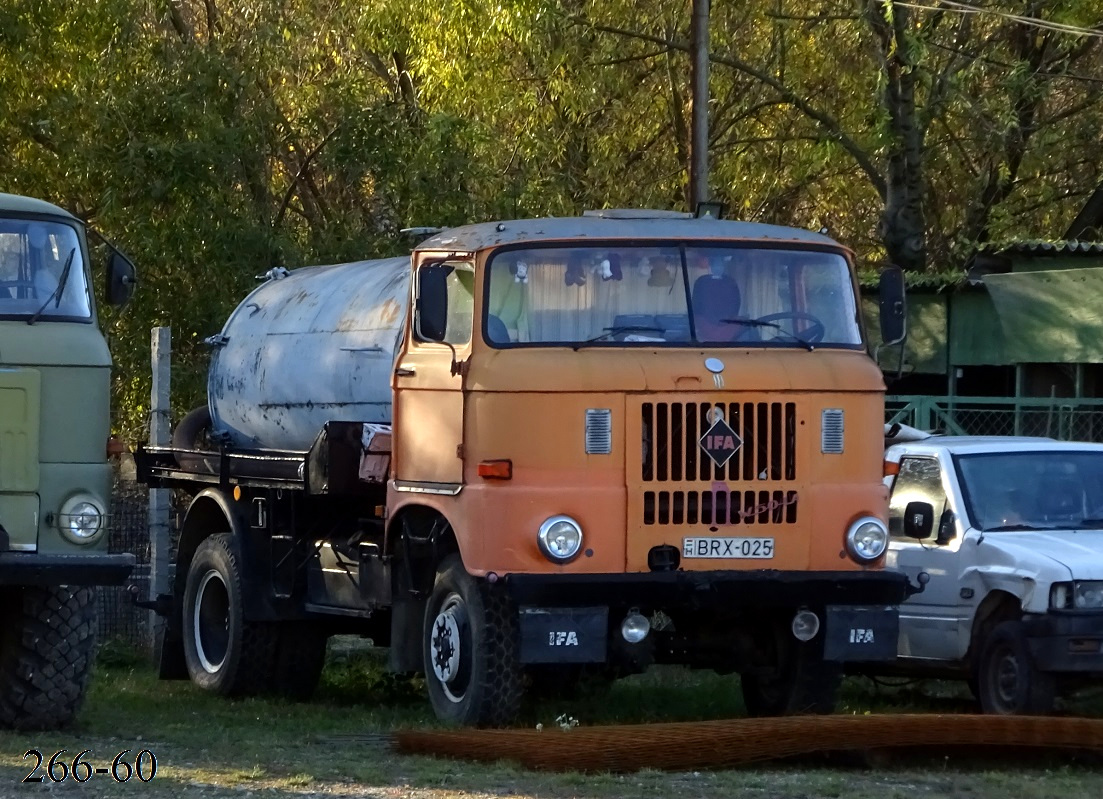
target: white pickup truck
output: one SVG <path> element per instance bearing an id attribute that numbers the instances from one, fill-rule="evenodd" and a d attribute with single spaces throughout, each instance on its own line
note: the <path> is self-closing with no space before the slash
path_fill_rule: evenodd
<path id="1" fill-rule="evenodd" d="M 1052 711 L 1059 691 L 1103 676 L 1103 444 L 1020 437 L 921 436 L 895 444 L 886 437 L 885 482 L 890 491 L 888 566 L 905 572 L 911 579 L 928 580 L 924 590 L 908 598 L 901 607 L 898 656 L 891 673 L 966 679 L 985 713 L 1042 715 Z"/>

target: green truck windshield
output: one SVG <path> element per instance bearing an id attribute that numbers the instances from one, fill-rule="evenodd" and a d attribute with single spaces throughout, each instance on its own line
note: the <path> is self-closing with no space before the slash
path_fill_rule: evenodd
<path id="1" fill-rule="evenodd" d="M 822 251 L 755 248 L 746 246 L 672 247 L 611 246 L 605 247 L 552 246 L 502 252 L 491 259 L 488 272 L 486 339 L 494 346 L 591 343 L 610 346 L 650 346 L 681 343 L 789 347 L 809 345 L 855 347 L 862 345 L 855 294 L 847 263 L 841 255 Z"/>
<path id="2" fill-rule="evenodd" d="M 0 219 L 0 319 L 33 319 L 37 321 L 86 320 L 91 317 L 91 305 L 80 243 L 75 229 L 68 224 L 32 219 Z"/>

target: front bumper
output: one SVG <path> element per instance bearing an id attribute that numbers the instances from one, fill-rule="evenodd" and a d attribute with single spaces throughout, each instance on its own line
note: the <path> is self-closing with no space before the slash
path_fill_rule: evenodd
<path id="1" fill-rule="evenodd" d="M 1103 675 L 1103 612 L 1081 611 L 1072 611 L 1025 617 L 1023 623 L 1032 657 L 1037 668 L 1043 671 Z"/>
<path id="2" fill-rule="evenodd" d="M 122 585 L 133 571 L 136 559 L 131 553 L 117 554 L 49 555 L 33 553 L 11 552 L 0 552 L 0 585 Z"/>
<path id="3" fill-rule="evenodd" d="M 911 589 L 905 576 L 898 572 L 666 572 L 634 574 L 574 575 L 511 574 L 503 580 L 509 594 L 520 608 L 521 662 L 534 663 L 602 662 L 607 657 L 608 645 L 616 641 L 626 609 L 656 610 L 751 617 L 772 611 L 790 611 L 803 606 L 814 610 L 820 618 L 824 660 L 836 662 L 887 662 L 896 658 L 899 623 L 898 605 Z"/>

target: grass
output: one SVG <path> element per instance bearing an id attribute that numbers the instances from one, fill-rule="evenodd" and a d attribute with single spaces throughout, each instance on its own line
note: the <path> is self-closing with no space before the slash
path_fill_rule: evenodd
<path id="1" fill-rule="evenodd" d="M 1103 776 L 1088 763 L 1061 757 L 967 760 L 956 755 L 863 762 L 851 760 L 831 768 L 788 763 L 727 771 L 669 774 L 645 769 L 630 775 L 527 772 L 509 763 L 482 765 L 434 758 L 397 756 L 386 747 L 387 733 L 398 727 L 435 727 L 421 681 L 387 675 L 377 651 L 333 646 L 316 698 L 305 704 L 256 699 L 227 701 L 203 693 L 187 682 L 160 681 L 145 660 L 117 646 L 103 648 L 85 707 L 76 726 L 65 733 L 0 733 L 0 796 L 25 796 L 50 788 L 77 787 L 71 777 L 61 785 L 19 785 L 34 763 L 22 755 L 36 747 L 47 758 L 63 748 L 68 762 L 85 748 L 93 765 L 108 765 L 115 754 L 130 748 L 129 761 L 143 748 L 157 756 L 158 774 L 151 782 L 116 784 L 109 776 L 97 775 L 79 787 L 81 797 L 112 797 L 135 792 L 154 797 L 264 796 L 273 799 L 295 796 L 446 797 L 726 797 L 850 797 L 876 799 L 931 797 L 991 797 L 1093 799 L 1103 792 Z M 722 718 L 744 715 L 736 678 L 678 669 L 655 669 L 569 701 L 545 699 L 527 706 L 522 724 L 551 726 L 559 716 L 574 717 L 580 725 Z M 840 712 L 923 711 L 974 712 L 966 690 L 951 683 L 872 689 L 868 680 L 850 680 L 845 684 Z"/>

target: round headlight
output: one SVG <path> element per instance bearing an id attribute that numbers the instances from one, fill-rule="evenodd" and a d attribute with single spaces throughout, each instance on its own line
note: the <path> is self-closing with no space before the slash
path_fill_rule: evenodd
<path id="1" fill-rule="evenodd" d="M 581 528 L 577 522 L 568 516 L 558 515 L 549 518 L 543 522 L 538 531 L 538 543 L 542 552 L 550 561 L 561 563 L 568 562 L 576 556 L 581 549 L 583 536 Z"/>
<path id="2" fill-rule="evenodd" d="M 863 517 L 852 524 L 846 533 L 846 547 L 852 558 L 861 563 L 871 562 L 879 558 L 886 551 L 888 540 L 888 531 L 883 522 L 874 517 Z"/>
<path id="3" fill-rule="evenodd" d="M 98 539 L 105 528 L 103 510 L 92 498 L 85 496 L 78 496 L 67 501 L 58 515 L 58 526 L 62 535 L 74 543 L 83 544 L 88 544 Z"/>

